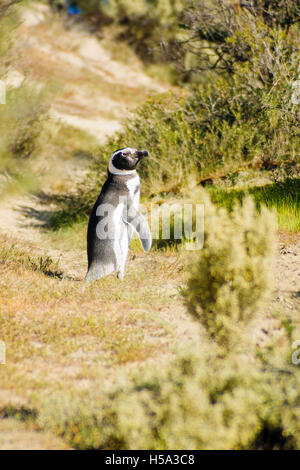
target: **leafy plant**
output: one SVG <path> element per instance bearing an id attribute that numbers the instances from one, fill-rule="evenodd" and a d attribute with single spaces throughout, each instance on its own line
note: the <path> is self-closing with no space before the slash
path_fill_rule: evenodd
<path id="1" fill-rule="evenodd" d="M 270 362 L 261 367 L 256 367 L 246 364 L 237 357 L 231 357 L 225 362 L 217 358 L 210 349 L 205 352 L 196 346 L 194 350 L 179 354 L 176 360 L 164 365 L 165 368 L 145 369 L 126 378 L 121 378 L 113 388 L 96 397 L 86 393 L 79 398 L 57 395 L 45 401 L 39 419 L 39 425 L 62 436 L 73 446 L 78 449 L 143 450 L 158 450 L 181 449 L 185 450 L 206 449 L 297 449 L 299 445 L 299 390 L 297 383 L 299 371 L 285 366 L 285 369 L 277 367 Z"/>
<path id="2" fill-rule="evenodd" d="M 23 174 L 32 173 L 27 160 L 36 154 L 38 147 L 38 141 L 49 106 L 49 100 L 48 93 L 43 89 L 37 89 L 36 86 L 28 84 L 25 78 L 21 84 L 17 86 L 11 84 L 9 78 L 9 73 L 14 70 L 13 64 L 17 60 L 18 54 L 17 48 L 15 48 L 15 38 L 19 21 L 18 16 L 18 11 L 16 7 L 17 2 L 5 2 L 0 8 L 0 68 L 1 76 L 6 87 L 6 104 L 0 106 L 0 125 L 1 129 L 0 144 L 0 172 L 21 179 Z"/>
<path id="3" fill-rule="evenodd" d="M 200 251 L 197 261 L 191 265 L 191 274 L 184 295 L 190 313 L 204 326 L 210 337 L 227 350 L 239 342 L 247 324 L 251 321 L 256 314 L 272 285 L 272 259 L 274 248 L 274 231 L 275 226 L 273 216 L 263 208 L 259 216 L 255 216 L 255 206 L 252 200 L 249 198 L 244 200 L 243 206 L 235 206 L 231 214 L 221 209 L 217 210 L 207 199 L 205 206 L 205 223 L 204 246 Z"/>

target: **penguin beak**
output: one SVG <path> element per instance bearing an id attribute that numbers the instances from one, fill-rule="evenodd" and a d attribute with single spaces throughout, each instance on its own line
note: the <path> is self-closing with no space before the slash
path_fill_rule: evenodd
<path id="1" fill-rule="evenodd" d="M 141 150 L 143 151 L 138 151 L 137 154 L 138 158 L 141 159 L 148 156 L 148 152 L 145 150 Z"/>

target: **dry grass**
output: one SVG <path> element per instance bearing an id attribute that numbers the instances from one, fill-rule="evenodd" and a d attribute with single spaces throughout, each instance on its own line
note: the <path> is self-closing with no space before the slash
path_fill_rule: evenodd
<path id="1" fill-rule="evenodd" d="M 64 388 L 77 390 L 86 387 L 95 386 L 121 366 L 141 363 L 150 359 L 156 360 L 165 354 L 178 339 L 181 318 L 174 318 L 173 311 L 181 308 L 181 300 L 175 288 L 182 276 L 178 262 L 166 255 L 145 258 L 139 255 L 129 265 L 128 274 L 123 283 L 118 282 L 115 277 L 109 277 L 90 285 L 71 279 L 60 279 L 45 271 L 43 264 L 34 263 L 26 252 L 26 248 L 22 247 L 23 258 L 20 254 L 20 248 L 10 247 L 7 240 L 2 240 L 4 247 L 1 251 L 2 273 L 0 285 L 1 308 L 0 312 L 1 338 L 6 342 L 7 356 L 7 363 L 2 372 L 2 386 L 26 397 L 31 397 L 38 391 L 39 399 L 48 394 L 51 390 Z"/>
<path id="2" fill-rule="evenodd" d="M 69 448 L 65 442 L 61 439 L 48 433 L 42 433 L 34 426 L 28 426 L 28 424 L 19 422 L 14 419 L 5 419 L 0 422 L 0 433 L 1 437 L 0 450 L 43 450 L 46 448 L 54 450 L 64 450 Z"/>
<path id="3" fill-rule="evenodd" d="M 15 410 L 11 419 L 0 420 L 0 434 L 5 436 L 6 432 L 13 436 L 19 436 L 25 449 L 30 435 L 34 446 L 48 448 L 64 445 L 49 435 L 44 435 L 43 428 L 35 419 L 22 420 L 22 406 L 37 412 L 47 407 L 47 400 L 52 397 L 67 396 L 70 407 L 83 394 L 87 392 L 97 400 L 101 400 L 102 391 L 112 386 L 120 376 L 144 365 L 150 368 L 168 362 L 182 348 L 199 338 L 199 326 L 186 314 L 178 288 L 186 282 L 186 274 L 183 268 L 186 258 L 186 251 L 154 251 L 149 254 L 143 254 L 137 245 L 133 244 L 124 281 L 120 282 L 113 275 L 91 284 L 85 284 L 82 280 L 86 267 L 85 252 L 81 250 L 74 251 L 73 244 L 65 242 L 64 255 L 58 266 L 51 244 L 54 240 L 45 236 L 44 243 L 49 255 L 41 257 L 41 248 L 37 245 L 18 241 L 13 247 L 11 241 L 1 236 L 0 262 L 1 266 L 0 291 L 0 339 L 5 341 L 7 350 L 6 365 L 1 366 L 2 388 L 0 399 L 2 409 L 6 412 L 13 406 Z M 260 351 L 275 345 L 286 344 L 285 331 L 288 327 L 299 328 L 294 307 L 290 316 L 284 314 L 277 302 L 270 307 L 272 315 L 264 313 L 251 332 L 251 345 L 247 355 L 259 345 Z M 63 271 L 63 279 L 53 276 L 53 271 Z M 73 272 L 79 277 L 72 277 Z"/>
<path id="4" fill-rule="evenodd" d="M 41 254 L 41 248 L 33 243 L 20 242 L 12 243 L 10 239 L 1 235 L 0 264 L 1 268 L 0 289 L 0 339 L 6 343 L 6 365 L 1 365 L 0 434 L 4 448 L 63 448 L 65 444 L 50 434 L 44 434 L 43 430 L 37 423 L 35 417 L 50 397 L 60 394 L 77 397 L 88 390 L 97 397 L 104 386 L 111 386 L 119 375 L 142 365 L 161 363 L 170 359 L 180 344 L 184 344 L 199 333 L 185 312 L 176 286 L 184 280 L 183 257 L 168 253 L 144 255 L 135 246 L 128 263 L 128 272 L 123 282 L 118 281 L 115 276 L 110 276 L 93 284 L 87 284 L 69 275 L 74 268 L 73 261 L 74 256 L 81 267 L 76 273 L 84 274 L 86 266 L 85 253 L 65 250 L 66 254 L 59 267 L 57 260 Z M 24 406 L 29 412 L 24 414 Z M 52 252 L 48 245 L 48 253 Z M 44 241 L 47 246 L 46 235 Z"/>

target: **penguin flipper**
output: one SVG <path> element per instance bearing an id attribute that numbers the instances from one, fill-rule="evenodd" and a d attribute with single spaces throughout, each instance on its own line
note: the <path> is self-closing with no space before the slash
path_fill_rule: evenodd
<path id="1" fill-rule="evenodd" d="M 152 238 L 149 226 L 147 221 L 144 216 L 135 209 L 132 206 L 126 215 L 126 217 L 124 220 L 127 224 L 131 225 L 137 233 L 139 237 L 144 251 L 147 252 L 149 251 L 152 245 Z"/>

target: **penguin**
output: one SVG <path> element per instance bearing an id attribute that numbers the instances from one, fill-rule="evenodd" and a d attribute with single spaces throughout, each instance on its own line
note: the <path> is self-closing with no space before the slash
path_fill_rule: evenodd
<path id="1" fill-rule="evenodd" d="M 152 243 L 151 233 L 147 221 L 139 211 L 140 189 L 140 180 L 136 168 L 140 161 L 149 154 L 146 150 L 139 150 L 135 148 L 127 147 L 116 150 L 112 155 L 108 164 L 108 176 L 90 215 L 87 234 L 87 245 L 88 267 L 85 281 L 95 281 L 113 272 L 117 272 L 117 277 L 123 280 L 130 240 L 135 230 L 140 239 L 143 248 L 146 253 L 150 250 Z"/>

